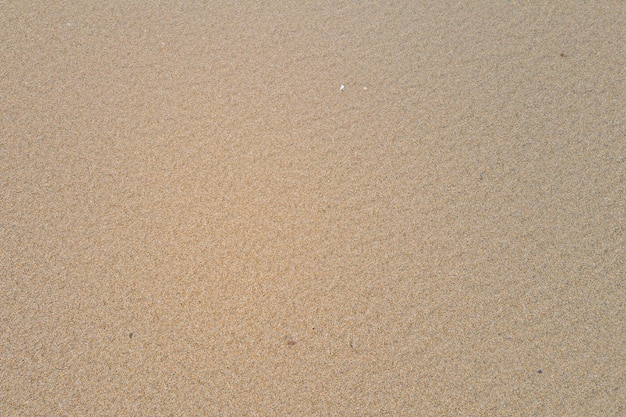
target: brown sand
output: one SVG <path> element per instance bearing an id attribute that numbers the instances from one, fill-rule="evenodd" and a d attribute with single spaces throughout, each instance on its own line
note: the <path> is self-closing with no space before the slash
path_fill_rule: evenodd
<path id="1" fill-rule="evenodd" d="M 626 6 L 623 1 L 567 2 L 289 1 L 130 2 L 0 2 L 0 416 L 622 416 L 626 414 Z"/>

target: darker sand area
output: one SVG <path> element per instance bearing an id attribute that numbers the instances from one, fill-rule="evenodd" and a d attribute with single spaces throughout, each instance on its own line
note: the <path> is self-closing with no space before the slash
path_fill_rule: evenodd
<path id="1" fill-rule="evenodd" d="M 622 416 L 626 414 L 626 7 L 624 2 L 410 1 L 385 2 L 287 1 L 129 2 L 0 1 L 0 416 Z"/>

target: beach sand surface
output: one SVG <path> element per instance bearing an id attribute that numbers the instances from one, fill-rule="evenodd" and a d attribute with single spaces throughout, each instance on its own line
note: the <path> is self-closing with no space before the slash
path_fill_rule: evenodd
<path id="1" fill-rule="evenodd" d="M 0 416 L 624 416 L 626 412 L 626 9 L 623 1 L 466 1 L 287 1 L 133 2 L 0 1 Z"/>

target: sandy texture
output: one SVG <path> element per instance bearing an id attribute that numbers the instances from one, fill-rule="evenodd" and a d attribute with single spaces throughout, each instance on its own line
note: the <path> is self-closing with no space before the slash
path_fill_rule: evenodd
<path id="1" fill-rule="evenodd" d="M 576 2 L 454 1 L 213 1 L 203 2 L 57 1 L 0 1 L 0 416 L 622 416 L 626 414 L 626 7 L 623 1 Z"/>

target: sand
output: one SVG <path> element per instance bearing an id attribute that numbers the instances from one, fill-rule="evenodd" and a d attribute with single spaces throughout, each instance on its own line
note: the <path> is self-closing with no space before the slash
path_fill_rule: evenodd
<path id="1" fill-rule="evenodd" d="M 626 11 L 625 2 L 413 1 L 215 1 L 199 2 L 61 1 L 0 1 L 0 416 L 622 416 L 626 414 Z"/>

